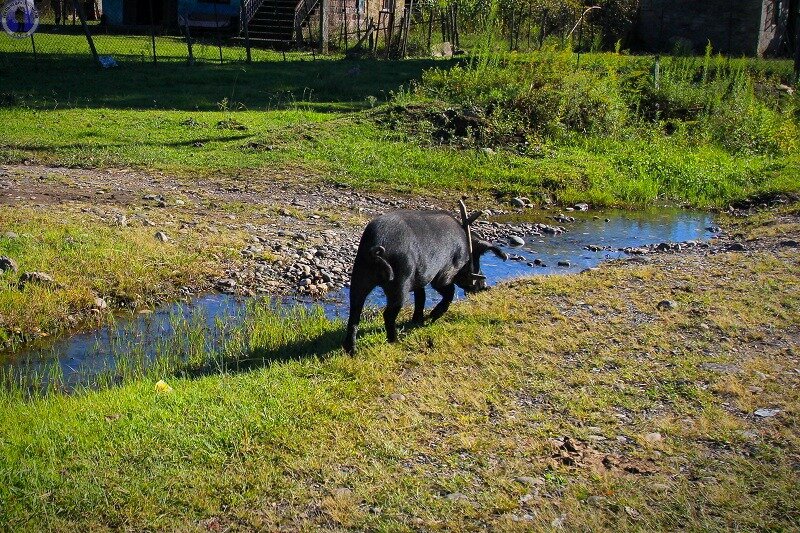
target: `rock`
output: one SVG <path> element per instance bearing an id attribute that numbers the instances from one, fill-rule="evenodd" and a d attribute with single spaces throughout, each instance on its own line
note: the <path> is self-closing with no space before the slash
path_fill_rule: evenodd
<path id="1" fill-rule="evenodd" d="M 158 231 L 155 235 L 155 238 L 161 242 L 164 243 L 169 242 L 171 239 L 163 232 Z"/>
<path id="2" fill-rule="evenodd" d="M 524 239 L 520 237 L 515 235 L 512 235 L 508 237 L 509 243 L 511 246 L 518 247 L 524 246 L 526 244 Z"/>
<path id="3" fill-rule="evenodd" d="M 639 519 L 641 515 L 640 514 L 637 510 L 631 507 L 625 505 L 624 510 L 632 519 L 637 520 Z"/>
<path id="4" fill-rule="evenodd" d="M 737 252 L 742 252 L 746 251 L 746 247 L 741 243 L 737 242 L 734 242 L 726 247 L 727 252 L 728 251 Z"/>
<path id="5" fill-rule="evenodd" d="M 578 211 L 588 211 L 590 206 L 586 203 L 579 203 L 574 205 L 574 209 Z"/>
<path id="6" fill-rule="evenodd" d="M 18 272 L 18 265 L 14 260 L 9 257 L 5 256 L 0 256 L 0 272 L 5 272 L 10 271 L 15 273 Z"/>
<path id="7" fill-rule="evenodd" d="M 331 490 L 331 494 L 334 498 L 341 499 L 346 499 L 351 497 L 353 493 L 351 489 L 345 487 L 341 487 Z"/>
<path id="8" fill-rule="evenodd" d="M 19 238 L 18 234 L 12 231 L 7 231 L 3 236 L 7 239 L 11 240 L 15 240 Z"/>
<path id="9" fill-rule="evenodd" d="M 670 300 L 663 300 L 658 302 L 657 306 L 656 306 L 659 311 L 664 311 L 673 310 L 677 308 L 677 302 Z"/>
<path id="10" fill-rule="evenodd" d="M 180 199 L 176 199 L 175 201 L 175 205 L 178 206 L 184 206 L 186 202 Z"/>
<path id="11" fill-rule="evenodd" d="M 722 231 L 720 227 L 718 226 L 710 226 L 706 228 L 705 227 L 706 231 L 713 233 L 719 233 Z"/>
<path id="12" fill-rule="evenodd" d="M 555 518 L 551 521 L 551 527 L 555 529 L 563 529 L 566 521 L 566 514 L 561 514 L 561 515 Z"/>
<path id="13" fill-rule="evenodd" d="M 662 441 L 663 439 L 662 435 L 658 432 L 653 432 L 646 434 L 644 437 L 645 441 L 652 444 L 658 442 Z"/>
<path id="14" fill-rule="evenodd" d="M 566 260 L 561 260 L 557 262 L 557 265 L 560 267 L 570 267 L 571 265 L 570 261 Z"/>
<path id="15" fill-rule="evenodd" d="M 522 208 L 526 207 L 530 204 L 530 200 L 528 198 L 524 197 L 516 197 L 511 200 L 511 204 L 513 207 Z"/>
<path id="16" fill-rule="evenodd" d="M 541 478 L 537 478 L 526 476 L 521 476 L 514 479 L 518 483 L 531 487 L 542 485 L 544 485 L 544 480 Z"/>
<path id="17" fill-rule="evenodd" d="M 451 42 L 444 42 L 442 43 L 433 45 L 431 49 L 431 56 L 439 58 L 451 58 L 453 55 L 453 48 Z"/>
<path id="18" fill-rule="evenodd" d="M 586 503 L 590 505 L 596 506 L 600 506 L 604 505 L 607 501 L 607 498 L 600 496 L 592 495 L 594 496 L 590 496 L 586 499 Z"/>
<path id="19" fill-rule="evenodd" d="M 108 309 L 108 305 L 106 301 L 101 297 L 96 297 L 94 300 L 93 305 L 93 309 L 99 310 L 101 311 L 106 310 Z"/>
<path id="20" fill-rule="evenodd" d="M 402 401 L 406 399 L 405 395 L 404 395 L 400 393 L 394 393 L 390 395 L 390 399 L 394 401 Z"/>
<path id="21" fill-rule="evenodd" d="M 232 291 L 237 287 L 237 283 L 234 279 L 230 278 L 225 278 L 215 281 L 215 287 L 219 290 L 224 292 L 228 292 Z"/>
<path id="22" fill-rule="evenodd" d="M 35 272 L 27 272 L 23 274 L 20 278 L 20 285 L 24 286 L 29 283 L 33 283 L 38 284 L 44 286 L 57 287 L 58 285 L 52 276 L 46 273 L 33 271 Z"/>
<path id="23" fill-rule="evenodd" d="M 785 240 L 780 242 L 780 246 L 785 247 L 791 247 L 796 248 L 800 245 L 798 245 L 798 241 L 794 240 Z"/>
<path id="24" fill-rule="evenodd" d="M 468 497 L 465 495 L 459 492 L 454 492 L 454 493 L 447 494 L 446 499 L 450 501 L 468 501 Z"/>
<path id="25" fill-rule="evenodd" d="M 777 415 L 782 411 L 779 409 L 775 409 L 762 408 L 755 410 L 754 415 L 761 418 L 769 418 Z"/>
<path id="26" fill-rule="evenodd" d="M 493 155 L 496 153 L 495 152 L 492 148 L 488 147 L 485 147 L 481 149 L 481 152 L 486 155 Z"/>
<path id="27" fill-rule="evenodd" d="M 128 223 L 126 215 L 122 214 L 117 214 L 115 217 L 115 221 L 118 226 L 123 227 L 127 227 Z"/>

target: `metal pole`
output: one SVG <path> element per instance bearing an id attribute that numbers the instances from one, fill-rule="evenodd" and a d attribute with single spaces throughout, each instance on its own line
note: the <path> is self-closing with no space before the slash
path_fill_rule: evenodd
<path id="1" fill-rule="evenodd" d="M 94 61 L 100 65 L 97 51 L 94 44 L 92 37 L 85 19 L 83 8 L 79 0 L 73 0 L 73 5 L 75 12 L 77 12 L 81 22 L 81 24 L 88 42 Z M 74 22 L 74 16 L 73 19 Z"/>

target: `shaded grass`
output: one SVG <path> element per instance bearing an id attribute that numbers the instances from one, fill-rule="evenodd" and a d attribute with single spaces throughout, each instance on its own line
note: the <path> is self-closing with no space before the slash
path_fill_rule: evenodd
<path id="1" fill-rule="evenodd" d="M 407 332 L 398 345 L 385 346 L 380 329 L 369 328 L 354 359 L 323 346 L 311 353 L 294 350 L 292 320 L 257 323 L 251 346 L 283 346 L 287 360 L 244 374 L 169 380 L 173 393 L 154 393 L 152 380 L 114 390 L 25 402 L 6 395 L 0 405 L 0 436 L 5 452 L 0 460 L 0 511 L 11 529 L 48 527 L 57 530 L 79 527 L 184 528 L 214 524 L 239 528 L 463 529 L 467 528 L 546 529 L 556 520 L 573 529 L 704 529 L 790 527 L 800 518 L 797 472 L 792 463 L 798 444 L 795 422 L 799 401 L 795 365 L 799 295 L 796 252 L 772 254 L 721 254 L 685 263 L 685 258 L 661 257 L 648 267 L 607 267 L 591 274 L 515 282 L 458 305 L 438 324 Z M 760 421 L 751 415 L 753 407 L 780 407 L 778 418 Z M 582 453 L 567 455 L 552 438 L 569 435 Z M 659 314 L 654 303 L 665 297 L 678 301 L 677 310 Z M 699 366 L 707 361 L 733 365 L 737 370 L 723 374 Z M 311 328 L 298 336 L 312 338 L 322 333 Z M 657 442 L 644 437 L 655 431 L 662 436 Z M 342 334 L 340 324 L 324 330 Z"/>

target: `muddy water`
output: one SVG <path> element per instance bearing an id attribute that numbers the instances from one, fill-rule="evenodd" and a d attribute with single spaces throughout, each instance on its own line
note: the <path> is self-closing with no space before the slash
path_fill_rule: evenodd
<path id="1" fill-rule="evenodd" d="M 641 212 L 615 211 L 580 213 L 570 213 L 576 220 L 565 225 L 567 233 L 554 236 L 528 235 L 524 247 L 504 248 L 509 254 L 522 258 L 504 262 L 489 253 L 482 259 L 481 266 L 491 284 L 518 277 L 575 273 L 597 265 L 604 261 L 626 256 L 620 249 L 658 243 L 707 240 L 713 236 L 707 229 L 714 222 L 708 213 L 679 210 L 653 210 Z M 243 320 L 249 299 L 220 294 L 201 296 L 191 302 L 168 305 L 149 314 L 119 319 L 113 324 L 92 332 L 74 335 L 59 339 L 47 346 L 4 357 L 3 366 L 40 374 L 58 360 L 64 384 L 83 381 L 94 373 L 115 368 L 118 359 L 129 356 L 147 359 L 173 341 L 178 324 L 183 321 L 206 325 L 211 337 L 205 342 L 213 344 L 217 333 L 234 327 Z M 322 300 L 313 301 L 289 297 L 282 301 L 283 305 L 321 306 L 329 318 L 346 318 L 348 295 L 345 289 Z M 378 307 L 383 305 L 383 293 L 377 288 L 370 297 L 369 304 Z M 527 215 L 525 221 L 547 222 L 545 213 Z M 438 294 L 428 289 L 428 306 L 438 300 Z M 606 249 L 595 252 L 585 249 L 591 245 Z M 537 259 L 545 265 L 529 266 Z M 559 266 L 559 262 L 568 262 L 570 266 Z M 456 298 L 464 297 L 460 290 Z"/>

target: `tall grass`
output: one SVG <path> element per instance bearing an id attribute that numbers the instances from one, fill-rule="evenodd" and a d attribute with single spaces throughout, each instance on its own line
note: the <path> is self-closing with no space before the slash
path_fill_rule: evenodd
<path id="1" fill-rule="evenodd" d="M 522 61 L 510 61 L 497 54 L 488 54 L 466 66 L 457 66 L 449 70 L 435 69 L 425 72 L 417 91 L 420 96 L 479 108 L 499 131 L 510 127 L 524 130 L 531 141 L 552 140 L 568 142 L 571 134 L 613 136 L 627 139 L 645 129 L 663 131 L 669 134 L 679 131 L 699 142 L 712 142 L 731 153 L 779 155 L 797 150 L 798 128 L 796 113 L 798 106 L 798 97 L 776 92 L 776 79 L 761 81 L 745 69 L 744 64 L 713 54 L 710 47 L 703 58 L 674 57 L 660 61 L 657 75 L 655 67 L 648 69 L 610 61 L 578 68 L 572 50 L 552 46 Z"/>
<path id="2" fill-rule="evenodd" d="M 341 323 L 327 319 L 321 307 L 287 306 L 276 305 L 267 300 L 250 300 L 237 314 L 209 322 L 202 312 L 183 313 L 175 311 L 169 318 L 171 333 L 149 344 L 140 338 L 141 334 L 132 321 L 129 330 L 114 333 L 107 350 L 93 350 L 103 356 L 102 366 L 97 364 L 74 367 L 57 359 L 55 352 L 49 360 L 32 359 L 19 360 L 0 368 L 0 394 L 12 398 L 38 397 L 52 393 L 108 388 L 133 381 L 232 373 L 265 366 L 275 361 L 330 353 L 340 344 Z M 113 324 L 108 331 L 117 332 Z"/>

